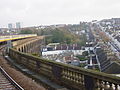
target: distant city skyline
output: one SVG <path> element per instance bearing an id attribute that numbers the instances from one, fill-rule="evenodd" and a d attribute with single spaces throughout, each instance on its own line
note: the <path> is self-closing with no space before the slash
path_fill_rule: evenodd
<path id="1" fill-rule="evenodd" d="M 62 24 L 76 24 L 80 22 L 81 21 L 87 21 L 98 20 L 114 18 L 119 18 L 120 16 L 120 9 L 119 11 L 120 5 L 120 0 L 56 0 L 58 1 L 54 0 L 0 0 L 0 27 L 7 27 L 8 23 L 10 23 L 23 22 L 23 26 L 30 26 L 43 25 Z"/>

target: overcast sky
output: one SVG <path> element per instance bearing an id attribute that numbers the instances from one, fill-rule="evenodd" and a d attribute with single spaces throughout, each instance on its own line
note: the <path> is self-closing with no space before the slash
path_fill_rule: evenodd
<path id="1" fill-rule="evenodd" d="M 8 22 L 9 23 L 11 23 L 15 24 L 15 22 L 22 22 L 24 26 L 42 25 L 51 24 L 60 24 L 67 23 L 65 24 L 74 23 L 79 23 L 79 21 L 90 21 L 95 19 L 100 20 L 106 18 L 113 18 L 120 17 L 120 0 L 0 0 L 0 27 L 7 27 Z"/>

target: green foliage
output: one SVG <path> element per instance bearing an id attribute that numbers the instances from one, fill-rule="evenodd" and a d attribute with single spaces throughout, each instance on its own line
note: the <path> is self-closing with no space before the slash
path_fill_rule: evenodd
<path id="1" fill-rule="evenodd" d="M 57 29 L 52 32 L 53 37 L 51 38 L 53 43 L 60 43 L 64 41 L 65 37 L 64 33 L 61 31 Z"/>
<path id="2" fill-rule="evenodd" d="M 49 43 L 68 43 L 66 44 L 77 43 L 81 41 L 79 40 L 78 36 L 76 36 L 70 32 L 66 30 L 56 29 L 52 30 L 51 29 L 51 34 L 49 31 L 50 35 L 53 35 L 51 37 L 47 37 L 46 40 L 47 45 Z"/>
<path id="3" fill-rule="evenodd" d="M 38 56 L 39 57 L 41 55 L 34 53 L 31 54 L 34 56 Z"/>
<path id="4" fill-rule="evenodd" d="M 86 57 L 81 55 L 79 55 L 75 56 L 78 58 L 79 58 L 80 61 L 84 61 L 89 59 L 87 58 Z"/>
<path id="5" fill-rule="evenodd" d="M 81 54 L 84 56 L 88 56 L 88 51 L 85 51 Z"/>
<path id="6" fill-rule="evenodd" d="M 87 65 L 84 63 L 82 63 L 78 66 L 81 67 L 85 67 Z"/>
<path id="7" fill-rule="evenodd" d="M 45 40 L 46 44 L 51 43 L 60 43 L 65 44 L 63 43 L 67 44 L 71 44 L 76 43 L 80 45 L 81 46 L 85 46 L 87 38 L 86 40 L 86 34 L 78 35 L 73 34 L 71 31 L 76 30 L 81 30 L 80 27 L 80 25 L 69 25 L 71 26 L 67 26 L 62 28 L 55 28 L 47 27 L 43 29 L 28 28 L 23 28 L 25 29 L 21 30 L 19 34 L 36 34 L 41 36 L 42 35 L 46 35 L 47 36 Z"/>
<path id="8" fill-rule="evenodd" d="M 80 42 L 78 43 L 82 46 L 85 46 L 86 44 L 87 39 L 86 34 L 82 34 L 81 36 L 80 34 Z"/>
<path id="9" fill-rule="evenodd" d="M 26 30 L 22 30 L 21 29 L 20 34 L 33 34 L 33 31 L 28 29 L 24 29 Z"/>

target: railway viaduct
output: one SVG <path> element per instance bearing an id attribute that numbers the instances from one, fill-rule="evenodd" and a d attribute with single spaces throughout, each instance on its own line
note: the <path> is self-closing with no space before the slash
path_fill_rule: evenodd
<path id="1" fill-rule="evenodd" d="M 41 59 L 43 58 L 32 55 L 33 53 L 36 54 L 40 52 L 40 48 L 43 42 L 43 38 L 45 37 L 38 36 L 34 36 L 36 37 L 28 38 L 16 41 L 13 42 L 13 47 L 9 49 L 8 55 L 11 60 L 17 64 L 20 65 L 24 66 L 25 68 L 31 70 L 29 71 L 33 72 L 37 74 L 31 74 L 32 78 L 37 79 L 35 80 L 39 79 L 38 82 L 39 80 L 42 84 L 46 84 L 50 86 L 50 87 L 54 87 L 56 89 L 57 86 L 57 89 L 62 88 L 59 90 L 61 90 L 64 88 L 72 90 L 120 90 L 120 77 L 115 76 L 108 74 L 96 71 L 85 69 L 78 67 L 61 63 L 55 62 L 51 60 Z M 51 82 L 53 83 L 51 84 L 47 83 L 49 82 L 43 82 L 46 81 L 42 79 L 44 79 L 44 77 L 48 79 L 50 83 Z M 56 84 L 53 84 L 54 83 Z"/>

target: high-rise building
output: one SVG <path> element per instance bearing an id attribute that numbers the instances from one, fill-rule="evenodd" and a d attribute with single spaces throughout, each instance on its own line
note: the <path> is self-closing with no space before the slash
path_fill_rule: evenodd
<path id="1" fill-rule="evenodd" d="M 20 22 L 16 22 L 16 28 L 19 29 L 21 28 L 21 23 Z"/>
<path id="2" fill-rule="evenodd" d="M 8 29 L 12 29 L 13 27 L 12 23 L 9 23 L 8 25 Z"/>
<path id="3" fill-rule="evenodd" d="M 9 23 L 8 26 L 9 31 L 10 31 L 14 28 L 13 27 L 12 23 Z"/>

